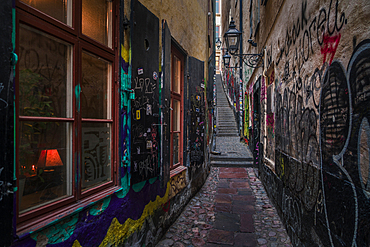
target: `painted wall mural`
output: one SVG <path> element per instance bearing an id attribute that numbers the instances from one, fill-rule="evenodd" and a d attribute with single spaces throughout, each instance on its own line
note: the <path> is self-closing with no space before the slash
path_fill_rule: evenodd
<path id="1" fill-rule="evenodd" d="M 133 187 L 126 193 L 122 190 L 89 208 L 83 210 L 76 214 L 53 225 L 42 231 L 36 233 L 32 233 L 25 239 L 16 243 L 15 246 L 36 246 L 36 242 L 42 242 L 50 246 L 105 246 L 111 244 L 116 245 L 123 244 L 127 238 L 142 228 L 154 213 L 157 210 L 168 201 L 169 186 L 165 189 L 161 189 L 159 179 L 148 181 L 141 186 Z M 155 232 L 151 232 L 152 236 L 144 236 L 149 243 L 160 229 L 156 229 Z M 135 199 L 135 204 L 129 202 Z"/>
<path id="2" fill-rule="evenodd" d="M 275 68 L 283 68 L 280 73 L 275 75 L 275 83 L 273 93 L 267 87 L 267 100 L 274 93 L 275 115 L 267 109 L 266 118 L 267 136 L 275 134 L 275 173 L 266 166 L 261 166 L 261 177 L 271 198 L 275 202 L 290 235 L 293 245 L 316 246 L 368 246 L 370 242 L 370 199 L 369 173 L 370 147 L 370 129 L 369 122 L 370 106 L 370 40 L 365 38 L 358 43 L 357 38 L 353 38 L 352 44 L 342 44 L 345 35 L 351 35 L 347 27 L 353 19 L 344 10 L 343 2 L 332 0 L 324 3 L 314 12 L 311 8 L 308 12 L 308 1 L 302 1 L 299 15 L 292 26 L 287 26 L 285 38 L 279 47 L 281 52 L 275 58 Z M 345 45 L 352 46 L 353 51 L 347 57 L 337 51 L 346 52 Z M 316 68 L 306 69 L 316 63 Z"/>

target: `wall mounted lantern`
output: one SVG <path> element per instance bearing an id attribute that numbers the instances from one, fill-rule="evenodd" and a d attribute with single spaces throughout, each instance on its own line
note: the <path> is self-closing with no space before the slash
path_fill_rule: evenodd
<path id="1" fill-rule="evenodd" d="M 218 37 L 215 43 L 218 50 L 219 49 L 220 49 L 222 43 L 219 37 Z"/>
<path id="2" fill-rule="evenodd" d="M 239 46 L 240 38 L 242 32 L 236 29 L 236 26 L 234 21 L 232 17 L 230 22 L 228 31 L 226 32 L 225 32 L 224 36 L 227 48 L 230 53 L 230 54 L 234 55 L 237 51 Z"/>
<path id="3" fill-rule="evenodd" d="M 224 56 L 223 55 L 223 60 L 225 67 L 229 67 L 231 56 L 229 55 L 227 49 L 226 52 Z"/>
<path id="4" fill-rule="evenodd" d="M 236 54 L 238 50 L 239 46 L 240 38 L 242 34 L 243 33 L 238 30 L 237 31 L 233 18 L 231 18 L 231 20 L 228 31 L 226 32 L 225 32 L 224 36 L 226 43 L 227 50 L 234 56 L 240 57 L 247 66 L 254 68 L 258 68 L 262 66 L 263 66 L 263 58 L 262 53 L 258 54 Z"/>

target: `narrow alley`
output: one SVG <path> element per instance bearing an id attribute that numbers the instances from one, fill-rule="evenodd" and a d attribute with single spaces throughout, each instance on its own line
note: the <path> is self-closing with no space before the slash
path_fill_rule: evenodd
<path id="1" fill-rule="evenodd" d="M 47 0 L 1 0 L 0 5 L 1 40 L 0 51 L 0 186 L 0 247 L 150 247 L 245 246 L 370 247 L 370 0 Z"/>
<path id="2" fill-rule="evenodd" d="M 218 75 L 216 79 L 217 93 L 217 125 L 225 128 L 218 129 L 216 140 L 216 150 L 221 154 L 212 156 L 212 166 L 211 171 L 203 187 L 190 201 L 174 224 L 169 229 L 162 240 L 158 243 L 157 247 L 174 246 L 178 247 L 187 246 L 207 246 L 211 247 L 224 246 L 291 246 L 290 240 L 282 223 L 274 207 L 271 203 L 260 181 L 256 175 L 257 170 L 252 167 L 252 155 L 247 145 L 239 141 L 236 124 L 231 108 L 222 86 L 221 80 Z"/>

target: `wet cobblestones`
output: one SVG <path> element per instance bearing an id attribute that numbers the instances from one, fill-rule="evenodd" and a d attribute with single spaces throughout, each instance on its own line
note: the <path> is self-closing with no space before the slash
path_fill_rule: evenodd
<path id="1" fill-rule="evenodd" d="M 267 196 L 262 184 L 256 176 L 254 172 L 253 168 L 212 168 L 211 172 L 202 188 L 197 194 L 189 203 L 174 224 L 170 227 L 162 240 L 157 245 L 157 247 L 166 246 L 184 246 L 188 247 L 205 246 L 213 247 L 218 246 L 291 246 L 289 238 L 279 217 Z"/>

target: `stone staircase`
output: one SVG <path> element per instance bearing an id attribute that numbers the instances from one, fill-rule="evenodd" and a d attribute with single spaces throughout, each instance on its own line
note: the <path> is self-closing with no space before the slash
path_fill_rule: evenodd
<path id="1" fill-rule="evenodd" d="M 240 143 L 240 139 L 234 113 L 227 98 L 223 88 L 220 75 L 216 75 L 217 105 L 217 118 L 216 122 L 217 126 L 216 139 L 216 151 L 220 152 L 220 154 L 211 154 L 211 165 L 221 167 L 253 167 L 253 157 L 247 145 L 241 142 Z"/>

